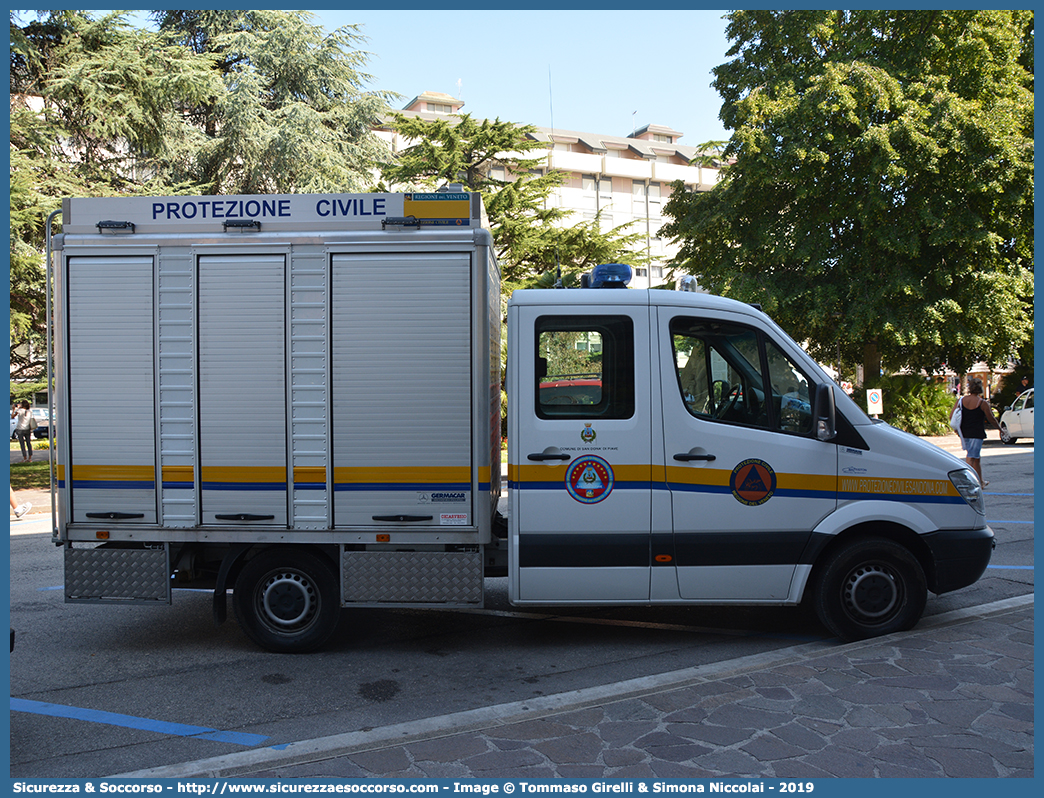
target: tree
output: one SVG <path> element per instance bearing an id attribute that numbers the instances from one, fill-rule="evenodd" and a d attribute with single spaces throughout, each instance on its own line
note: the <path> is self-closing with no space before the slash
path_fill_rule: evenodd
<path id="1" fill-rule="evenodd" d="M 40 356 L 45 350 L 46 315 L 43 255 L 46 218 L 60 207 L 62 197 L 157 192 L 166 188 L 176 144 L 195 136 L 180 112 L 185 103 L 201 103 L 220 90 L 209 60 L 163 43 L 155 33 L 130 27 L 119 12 L 95 19 L 80 11 L 51 11 L 21 27 L 11 13 L 10 120 L 10 267 L 11 377 L 18 379 L 39 379 L 42 375 Z"/>
<path id="2" fill-rule="evenodd" d="M 381 167 L 382 178 L 394 186 L 403 185 L 433 189 L 447 183 L 460 183 L 468 190 L 482 193 L 498 259 L 507 286 L 543 276 L 545 285 L 552 282 L 560 264 L 565 281 L 577 281 L 579 274 L 602 262 L 621 260 L 633 265 L 644 265 L 649 259 L 635 248 L 642 237 L 640 233 L 626 233 L 624 224 L 603 232 L 598 218 L 564 226 L 571 212 L 547 205 L 547 199 L 563 179 L 558 172 L 539 173 L 547 145 L 534 137 L 535 127 L 496 120 L 475 120 L 468 114 L 428 121 L 395 114 L 395 131 L 413 143 Z"/>
<path id="3" fill-rule="evenodd" d="M 373 164 L 387 159 L 387 145 L 372 132 L 393 94 L 365 90 L 371 76 L 362 71 L 369 54 L 356 48 L 363 40 L 356 25 L 345 26 L 327 35 L 321 27 L 309 23 L 312 15 L 304 11 L 174 10 L 153 13 L 166 40 L 213 59 L 225 90 L 210 100 L 185 110 L 205 139 L 184 161 L 184 178 L 203 185 L 207 193 L 226 194 L 365 191 L 372 183 Z"/>
<path id="4" fill-rule="evenodd" d="M 1032 334 L 1033 206 L 1033 13 L 1016 11 L 740 11 L 729 14 L 730 61 L 716 68 L 714 85 L 724 99 L 720 118 L 734 131 L 724 154 L 735 160 L 714 190 L 700 195 L 676 190 L 664 210 L 671 220 L 664 232 L 682 242 L 674 267 L 699 275 L 704 286 L 749 301 L 758 301 L 821 358 L 864 362 L 867 378 L 877 373 L 878 363 L 935 370 L 945 363 L 962 372 L 975 360 L 1004 361 Z"/>

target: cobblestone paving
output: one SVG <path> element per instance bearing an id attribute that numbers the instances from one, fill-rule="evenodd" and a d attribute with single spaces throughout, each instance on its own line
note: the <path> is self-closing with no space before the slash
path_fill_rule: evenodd
<path id="1" fill-rule="evenodd" d="M 278 767 L 251 774 L 257 777 L 626 778 L 695 778 L 944 777 L 1033 777 L 1033 607 L 1031 603 L 990 615 L 845 646 L 795 662 L 760 668 L 697 684 L 534 719 L 350 753 L 316 762 Z"/>

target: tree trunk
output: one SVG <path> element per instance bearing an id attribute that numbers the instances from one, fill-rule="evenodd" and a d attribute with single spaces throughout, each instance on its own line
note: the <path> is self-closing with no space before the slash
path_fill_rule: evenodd
<path id="1" fill-rule="evenodd" d="M 865 344 L 863 352 L 863 379 L 864 387 L 876 387 L 881 373 L 881 359 L 876 343 L 872 341 Z"/>

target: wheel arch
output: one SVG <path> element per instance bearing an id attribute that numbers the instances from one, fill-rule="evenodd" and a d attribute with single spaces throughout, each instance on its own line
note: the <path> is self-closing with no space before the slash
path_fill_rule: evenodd
<path id="1" fill-rule="evenodd" d="M 838 532 L 825 542 L 815 556 L 805 586 L 813 582 L 815 576 L 824 563 L 833 552 L 855 540 L 877 537 L 889 540 L 906 548 L 919 563 L 927 581 L 929 589 L 934 593 L 937 582 L 933 556 L 922 536 L 909 527 L 893 520 L 868 520 L 853 525 Z"/>

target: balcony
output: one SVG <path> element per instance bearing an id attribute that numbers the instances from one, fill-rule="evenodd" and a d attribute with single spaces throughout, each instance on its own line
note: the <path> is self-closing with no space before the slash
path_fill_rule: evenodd
<path id="1" fill-rule="evenodd" d="M 602 172 L 603 157 L 597 154 L 581 153 L 551 150 L 549 160 L 550 168 L 570 172 L 593 174 Z"/>

